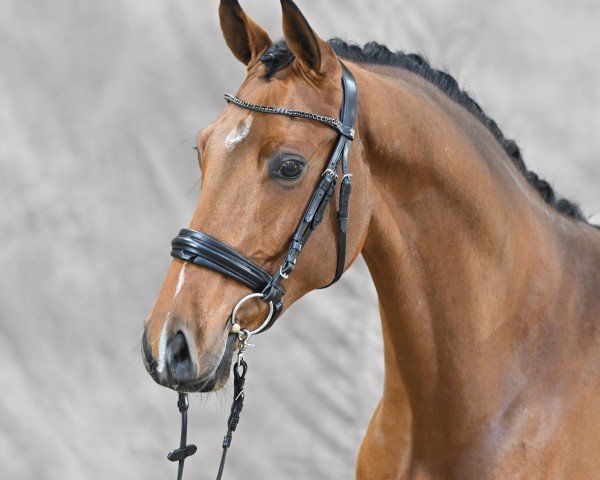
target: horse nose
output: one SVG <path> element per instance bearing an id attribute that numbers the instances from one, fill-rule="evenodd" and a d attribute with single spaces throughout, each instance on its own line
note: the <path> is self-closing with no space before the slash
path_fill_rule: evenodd
<path id="1" fill-rule="evenodd" d="M 147 331 L 144 329 L 142 341 L 142 347 L 144 356 L 146 361 L 145 364 L 150 373 L 155 373 L 157 365 L 152 353 L 152 349 L 147 337 Z"/>
<path id="2" fill-rule="evenodd" d="M 181 331 L 174 335 L 168 343 L 166 350 L 166 363 L 171 373 L 172 378 L 176 381 L 181 382 L 185 382 L 193 380 L 195 377 L 194 365 L 191 356 L 188 343 L 185 335 Z"/>

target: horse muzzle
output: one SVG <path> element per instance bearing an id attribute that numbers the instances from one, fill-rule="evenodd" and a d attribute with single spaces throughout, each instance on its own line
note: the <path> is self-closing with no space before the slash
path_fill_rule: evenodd
<path id="1" fill-rule="evenodd" d="M 199 361 L 191 344 L 183 331 L 178 331 L 168 338 L 158 340 L 165 346 L 159 349 L 159 359 L 154 358 L 151 346 L 148 341 L 146 331 L 144 331 L 142 345 L 144 364 L 151 377 L 160 385 L 179 392 L 210 392 L 222 386 L 227 380 L 231 364 L 234 345 L 237 337 L 232 334 L 228 335 L 213 365 L 203 369 L 207 373 L 200 373 Z"/>

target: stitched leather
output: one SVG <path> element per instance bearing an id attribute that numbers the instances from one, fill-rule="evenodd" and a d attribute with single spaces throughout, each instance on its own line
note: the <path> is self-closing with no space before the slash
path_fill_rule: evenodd
<path id="1" fill-rule="evenodd" d="M 333 279 L 324 289 L 337 282 L 344 272 L 346 253 L 346 238 L 349 215 L 349 200 L 351 192 L 351 176 L 349 172 L 348 159 L 349 149 L 350 143 L 346 137 L 340 137 L 333 154 L 341 156 L 341 162 L 343 178 L 340 184 L 340 195 L 338 213 L 338 254 L 335 274 Z M 358 102 L 356 84 L 351 74 L 342 62 L 342 67 L 344 74 L 344 80 L 348 74 L 352 79 L 352 81 L 343 81 L 344 100 L 341 113 L 342 120 L 345 125 L 354 125 L 356 121 Z"/>
<path id="2" fill-rule="evenodd" d="M 189 229 L 182 229 L 177 237 L 171 242 L 172 248 L 171 255 L 175 257 L 216 271 L 232 278 L 248 287 L 255 292 L 263 289 L 271 278 L 270 274 L 225 244 L 207 234 Z"/>
<path id="3" fill-rule="evenodd" d="M 285 292 L 280 285 L 274 286 L 270 283 L 272 276 L 267 272 L 226 244 L 207 234 L 190 229 L 182 229 L 177 237 L 172 240 L 171 256 L 218 272 L 243 284 L 255 292 L 263 292 L 265 301 L 274 303 L 274 312 L 273 317 L 277 317 L 282 309 L 282 298 Z"/>

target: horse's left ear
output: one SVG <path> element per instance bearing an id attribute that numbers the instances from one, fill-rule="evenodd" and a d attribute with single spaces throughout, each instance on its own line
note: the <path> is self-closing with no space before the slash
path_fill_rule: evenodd
<path id="1" fill-rule="evenodd" d="M 237 59 L 246 65 L 254 63 L 258 56 L 268 48 L 272 43 L 268 34 L 245 13 L 237 0 L 221 0 L 219 8 L 220 25 L 226 42 L 230 49 Z"/>
<path id="2" fill-rule="evenodd" d="M 337 57 L 331 46 L 326 42 L 317 36 L 295 3 L 291 0 L 281 0 L 283 15 L 283 33 L 287 44 L 305 70 L 314 72 L 318 74 L 324 74 L 333 69 L 337 63 Z"/>

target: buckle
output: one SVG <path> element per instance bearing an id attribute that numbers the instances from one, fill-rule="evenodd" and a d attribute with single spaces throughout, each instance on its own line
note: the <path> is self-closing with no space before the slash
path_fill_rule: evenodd
<path id="1" fill-rule="evenodd" d="M 322 176 L 331 175 L 332 178 L 338 178 L 338 176 L 335 171 L 330 168 L 328 168 L 323 172 Z"/>
<path id="2" fill-rule="evenodd" d="M 338 130 L 340 134 L 346 137 L 351 140 L 354 140 L 355 136 L 356 133 L 355 128 L 345 125 L 341 124 L 343 125 L 339 125 Z"/>

